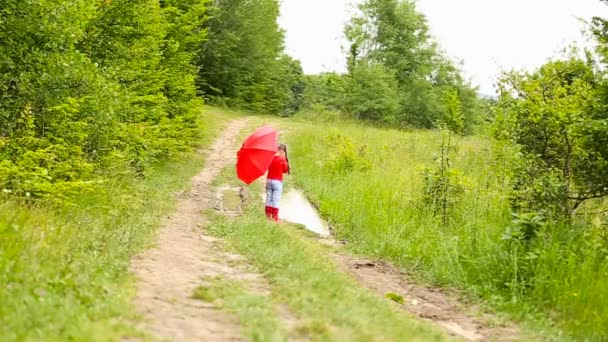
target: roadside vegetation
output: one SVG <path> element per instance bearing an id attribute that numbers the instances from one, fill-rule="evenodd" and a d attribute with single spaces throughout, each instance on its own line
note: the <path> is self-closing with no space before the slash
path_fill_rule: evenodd
<path id="1" fill-rule="evenodd" d="M 428 23 L 412 0 L 364 0 L 345 28 L 347 72 L 304 76 L 299 62 L 284 52 L 284 33 L 278 24 L 279 0 L 102 0 L 5 0 L 0 2 L 0 340 L 110 340 L 133 335 L 129 259 L 151 241 L 162 217 L 173 209 L 174 196 L 204 164 L 204 149 L 228 119 L 243 111 L 285 117 L 295 180 L 335 228 L 335 232 L 356 253 L 387 260 L 431 283 L 458 289 L 522 321 L 533 320 L 560 330 L 564 339 L 605 341 L 608 331 L 608 20 L 599 17 L 584 25 L 595 46 L 586 51 L 569 50 L 533 70 L 503 73 L 494 99 L 482 99 L 460 70 L 459 62 L 449 59 L 429 33 Z M 203 300 L 223 299 L 223 306 L 242 320 L 251 338 L 285 337 L 274 318 L 249 321 L 254 312 L 271 312 L 274 301 L 286 303 L 294 313 L 308 322 L 302 329 L 316 339 L 439 339 L 443 337 L 397 311 L 387 299 L 374 297 L 336 269 L 314 244 L 292 231 L 267 223 L 251 205 L 241 219 L 215 218 L 210 229 L 264 271 L 274 290 L 270 298 L 252 297 L 235 285 L 232 292 L 220 292 L 221 279 L 196 293 Z M 203 102 L 236 110 L 202 109 Z"/>
<path id="2" fill-rule="evenodd" d="M 136 318 L 130 302 L 134 291 L 129 271 L 130 259 L 138 252 L 149 246 L 162 219 L 172 211 L 176 199 L 174 194 L 187 189 L 190 179 L 203 167 L 204 155 L 192 152 L 182 154 L 148 169 L 146 179 L 134 178 L 127 173 L 110 174 L 98 191 L 72 195 L 62 204 L 49 205 L 27 204 L 16 199 L 2 202 L 0 208 L 0 340 L 9 341 L 40 340 L 116 340 L 137 332 L 131 327 Z M 205 126 L 208 132 L 201 141 L 202 150 L 221 129 L 225 114 L 213 110 L 206 113 Z"/>

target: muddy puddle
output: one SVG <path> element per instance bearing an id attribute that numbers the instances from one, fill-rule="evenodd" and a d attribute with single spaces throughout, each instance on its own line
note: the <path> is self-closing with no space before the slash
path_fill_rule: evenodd
<path id="1" fill-rule="evenodd" d="M 330 236 L 330 231 L 328 225 L 321 219 L 316 210 L 300 190 L 291 190 L 283 194 L 280 204 L 279 218 L 284 221 L 303 225 L 308 230 L 324 237 Z M 261 196 L 265 199 L 265 194 Z"/>

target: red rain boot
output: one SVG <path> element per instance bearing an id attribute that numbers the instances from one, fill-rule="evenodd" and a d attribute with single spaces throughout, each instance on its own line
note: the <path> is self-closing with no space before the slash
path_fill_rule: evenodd
<path id="1" fill-rule="evenodd" d="M 275 222 L 279 222 L 279 208 L 273 208 L 273 218 Z"/>
<path id="2" fill-rule="evenodd" d="M 267 218 L 269 219 L 273 219 L 273 208 L 268 206 L 265 206 L 265 213 Z"/>

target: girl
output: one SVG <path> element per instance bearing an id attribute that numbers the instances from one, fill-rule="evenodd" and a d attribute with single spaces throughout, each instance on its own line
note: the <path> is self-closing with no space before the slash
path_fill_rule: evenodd
<path id="1" fill-rule="evenodd" d="M 268 218 L 278 222 L 279 210 L 279 202 L 281 197 L 283 186 L 283 174 L 286 173 L 290 174 L 290 168 L 287 156 L 287 146 L 283 144 L 279 144 L 277 148 L 277 152 L 269 167 L 266 185 L 266 194 L 267 192 L 265 212 Z"/>

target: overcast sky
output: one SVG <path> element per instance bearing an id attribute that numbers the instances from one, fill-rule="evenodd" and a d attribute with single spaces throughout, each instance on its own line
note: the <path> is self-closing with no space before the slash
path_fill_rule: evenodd
<path id="1" fill-rule="evenodd" d="M 578 19 L 588 20 L 594 15 L 608 17 L 608 7 L 597 0 L 417 0 L 418 9 L 427 16 L 432 34 L 449 56 L 464 60 L 464 74 L 480 87 L 480 93 L 494 94 L 494 83 L 501 70 L 532 68 L 542 65 L 548 58 L 556 55 L 571 42 L 584 40 L 581 31 L 585 26 Z M 282 15 L 279 22 L 286 31 L 287 53 L 301 60 L 305 72 L 310 74 L 325 71 L 345 71 L 345 62 L 341 47 L 344 45 L 343 34 L 344 25 L 353 13 L 353 3 L 361 0 L 282 0 Z"/>

